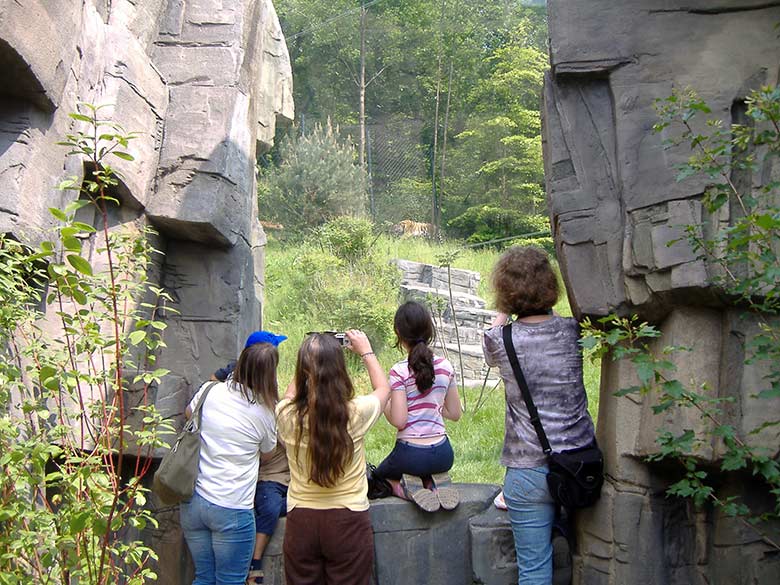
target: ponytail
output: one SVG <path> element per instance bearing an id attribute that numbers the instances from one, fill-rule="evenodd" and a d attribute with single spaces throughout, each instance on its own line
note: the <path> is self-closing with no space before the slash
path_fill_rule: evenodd
<path id="1" fill-rule="evenodd" d="M 414 375 L 417 388 L 420 393 L 424 394 L 432 388 L 435 378 L 433 358 L 433 353 L 426 343 L 422 339 L 419 342 L 414 344 L 409 353 L 408 358 L 409 367 Z"/>
<path id="2" fill-rule="evenodd" d="M 434 357 L 429 345 L 433 341 L 434 335 L 433 322 L 429 312 L 425 306 L 415 301 L 408 301 L 399 307 L 394 318 L 394 326 L 398 341 L 398 347 L 402 344 L 408 349 L 408 365 L 414 375 L 417 388 L 420 393 L 424 394 L 432 388 L 435 377 L 433 361 Z"/>

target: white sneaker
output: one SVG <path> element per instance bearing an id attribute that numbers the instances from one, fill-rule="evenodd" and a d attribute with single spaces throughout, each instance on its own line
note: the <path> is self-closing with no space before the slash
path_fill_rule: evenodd
<path id="1" fill-rule="evenodd" d="M 495 507 L 500 510 L 508 510 L 504 497 L 502 490 L 496 496 L 493 501 Z"/>

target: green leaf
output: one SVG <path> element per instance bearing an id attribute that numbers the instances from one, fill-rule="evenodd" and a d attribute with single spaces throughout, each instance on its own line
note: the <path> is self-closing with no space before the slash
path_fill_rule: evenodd
<path id="1" fill-rule="evenodd" d="M 50 213 L 57 219 L 61 221 L 65 222 L 67 221 L 67 217 L 65 213 L 61 210 L 57 208 L 51 207 L 49 208 L 48 208 Z"/>
<path id="2" fill-rule="evenodd" d="M 625 388 L 617 391 L 613 393 L 613 396 L 620 397 L 638 393 L 642 390 L 640 386 L 630 386 L 632 387 Z"/>
<path id="3" fill-rule="evenodd" d="M 66 250 L 75 252 L 79 253 L 82 249 L 82 245 L 80 240 L 74 236 L 67 236 L 62 238 L 63 245 Z"/>
<path id="4" fill-rule="evenodd" d="M 90 518 L 90 512 L 86 511 L 80 513 L 74 514 L 71 518 L 69 524 L 70 530 L 72 534 L 77 534 L 81 532 L 85 529 Z"/>
<path id="5" fill-rule="evenodd" d="M 111 153 L 121 159 L 129 161 L 135 161 L 134 157 L 130 154 L 125 152 L 119 151 L 115 151 Z"/>
<path id="6" fill-rule="evenodd" d="M 75 120 L 85 122 L 91 124 L 93 123 L 93 119 L 88 116 L 81 114 L 73 112 L 72 112 L 68 114 L 70 118 L 74 119 Z"/>
<path id="7" fill-rule="evenodd" d="M 95 233 L 96 229 L 92 226 L 88 224 L 81 222 L 72 222 L 72 226 L 82 232 L 91 233 Z"/>
<path id="8" fill-rule="evenodd" d="M 64 209 L 66 213 L 72 213 L 77 211 L 86 206 L 91 204 L 90 200 L 82 199 L 76 199 L 68 204 Z"/>
<path id="9" fill-rule="evenodd" d="M 137 330 L 129 333 L 129 340 L 132 345 L 137 345 L 146 338 L 146 331 L 142 330 Z"/>
<path id="10" fill-rule="evenodd" d="M 92 267 L 88 261 L 81 256 L 75 254 L 71 254 L 67 256 L 67 260 L 71 265 L 75 269 L 79 272 L 86 275 L 91 276 L 93 275 Z"/>

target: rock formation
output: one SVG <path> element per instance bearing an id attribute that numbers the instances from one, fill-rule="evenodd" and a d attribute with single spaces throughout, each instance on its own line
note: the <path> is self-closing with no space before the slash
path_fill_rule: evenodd
<path id="1" fill-rule="evenodd" d="M 715 396 L 734 398 L 728 419 L 743 435 L 765 421 L 780 418 L 780 400 L 749 400 L 763 377 L 761 364 L 744 365 L 745 348 L 757 331 L 756 318 L 742 319 L 742 312 L 720 302 L 713 283 L 713 267 L 703 262 L 685 241 L 678 241 L 686 225 L 705 223 L 713 230 L 728 224 L 729 216 L 707 217 L 700 202 L 707 180 L 676 181 L 675 165 L 686 161 L 690 153 L 683 148 L 665 149 L 651 127 L 658 120 L 652 104 L 656 98 L 667 98 L 675 88 L 693 87 L 727 125 L 743 119 L 747 92 L 778 81 L 780 3 L 742 0 L 642 0 L 577 2 L 548 0 L 551 66 L 544 89 L 544 148 L 548 198 L 558 255 L 572 305 L 578 315 L 603 316 L 611 312 L 636 313 L 657 323 L 664 334 L 656 346 L 685 345 L 696 349 L 692 354 L 676 357 L 679 380 L 708 384 Z M 697 512 L 687 501 L 665 498 L 664 489 L 680 476 L 679 469 L 649 465 L 644 457 L 657 452 L 656 430 L 662 423 L 676 430 L 705 427 L 695 412 L 654 416 L 650 398 L 615 398 L 614 391 L 636 384 L 630 364 L 605 362 L 603 366 L 598 438 L 606 453 L 608 480 L 600 505 L 579 515 L 577 582 L 589 585 L 655 584 L 766 584 L 779 582 L 780 560 L 751 530 L 709 506 Z M 753 476 L 737 474 L 716 478 L 718 498 L 741 492 L 756 510 L 768 506 L 768 492 Z M 705 465 L 717 463 L 723 452 L 715 439 L 696 453 Z M 777 176 L 777 169 L 765 168 L 757 174 L 739 179 L 758 189 Z M 777 431 L 767 429 L 753 438 L 779 456 Z"/>
<path id="2" fill-rule="evenodd" d="M 158 387 L 155 399 L 158 409 L 178 422 L 193 388 L 218 367 L 235 358 L 248 333 L 260 326 L 265 236 L 259 224 L 256 199 L 255 166 L 257 152 L 270 148 L 278 119 L 293 119 L 291 62 L 271 0 L 87 0 L 78 2 L 39 0 L 0 0 L 0 65 L 4 79 L 0 99 L 0 231 L 30 244 L 39 243 L 54 223 L 46 208 L 63 205 L 74 194 L 57 191 L 57 184 L 67 176 L 84 176 L 83 164 L 55 143 L 83 124 L 68 117 L 80 102 L 114 105 L 103 114 L 141 137 L 131 143 L 132 162 L 120 161 L 115 165 L 124 177 L 117 194 L 122 205 L 111 213 L 114 227 L 153 225 L 160 233 L 156 247 L 166 253 L 153 279 L 173 295 L 178 314 L 168 314 L 167 348 L 158 360 L 173 372 Z M 177 526 L 177 513 L 160 511 L 161 531 L 143 536 L 160 551 L 160 583 L 186 582 L 187 556 Z M 93 242 L 93 264 L 100 262 Z"/>

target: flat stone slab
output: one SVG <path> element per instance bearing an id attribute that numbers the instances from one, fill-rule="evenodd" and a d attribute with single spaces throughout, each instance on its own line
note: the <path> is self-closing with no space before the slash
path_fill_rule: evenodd
<path id="1" fill-rule="evenodd" d="M 480 571 L 485 572 L 484 565 L 492 556 L 503 559 L 502 555 L 483 550 L 476 554 L 472 550 L 472 520 L 477 518 L 481 537 L 488 534 L 492 516 L 484 514 L 492 507 L 492 500 L 501 488 L 490 484 L 454 484 L 461 494 L 461 503 L 455 510 L 426 513 L 410 502 L 393 497 L 372 501 L 370 511 L 374 532 L 375 554 L 375 573 L 371 582 L 377 585 L 407 585 L 412 583 L 430 585 L 474 585 L 475 581 L 472 568 L 472 559 L 476 558 L 480 564 Z M 272 585 L 284 584 L 282 547 L 286 520 L 282 517 L 264 555 L 265 583 Z M 496 529 L 501 531 L 506 529 L 499 517 L 495 517 Z M 489 542 L 484 537 L 478 542 Z"/>

